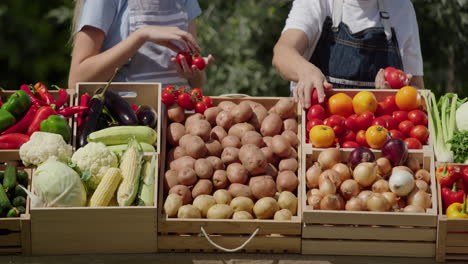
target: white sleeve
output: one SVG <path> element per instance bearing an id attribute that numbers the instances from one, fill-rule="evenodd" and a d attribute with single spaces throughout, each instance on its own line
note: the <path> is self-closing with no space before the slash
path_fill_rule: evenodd
<path id="1" fill-rule="evenodd" d="M 410 7 L 408 11 L 408 23 L 407 28 L 409 36 L 406 41 L 402 45 L 403 52 L 402 57 L 404 71 L 413 75 L 422 76 L 423 74 L 423 62 L 420 43 L 419 33 L 417 20 L 413 5 L 410 2 Z"/>

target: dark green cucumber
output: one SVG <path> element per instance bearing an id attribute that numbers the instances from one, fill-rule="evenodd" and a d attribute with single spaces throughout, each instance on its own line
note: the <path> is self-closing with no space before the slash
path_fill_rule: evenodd
<path id="1" fill-rule="evenodd" d="M 19 211 L 20 214 L 25 214 L 26 212 L 26 211 L 25 207 L 21 206 L 19 206 L 15 208 Z"/>
<path id="2" fill-rule="evenodd" d="M 12 202 L 12 205 L 15 207 L 23 206 L 24 208 L 26 205 L 26 198 L 21 196 L 17 196 L 19 197 L 15 197 Z"/>
<path id="3" fill-rule="evenodd" d="M 16 186 L 14 190 L 14 197 L 22 197 L 26 198 L 27 196 L 26 192 L 20 187 L 21 185 L 20 184 L 16 185 Z"/>
<path id="4" fill-rule="evenodd" d="M 4 172 L 0 172 L 0 182 L 3 182 L 4 174 Z"/>
<path id="5" fill-rule="evenodd" d="M 21 214 L 20 213 L 16 208 L 11 208 L 8 212 L 6 216 L 9 217 L 17 217 Z"/>
<path id="6" fill-rule="evenodd" d="M 3 186 L 6 189 L 4 190 L 9 190 L 14 188 L 16 184 L 17 176 L 17 171 L 15 166 L 11 165 L 7 165 L 7 166 L 4 173 Z"/>
<path id="7" fill-rule="evenodd" d="M 0 183 L 0 210 L 5 211 L 9 210 L 11 208 L 11 204 L 9 199 L 8 198 L 7 193 L 6 193 L 4 188 Z"/>
<path id="8" fill-rule="evenodd" d="M 18 183 L 24 186 L 28 186 L 28 176 L 29 176 L 27 172 L 23 170 L 21 170 L 17 172 L 17 179 Z"/>

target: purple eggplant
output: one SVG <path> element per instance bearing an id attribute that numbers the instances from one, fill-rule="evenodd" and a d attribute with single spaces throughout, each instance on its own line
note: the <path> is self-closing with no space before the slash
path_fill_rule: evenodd
<path id="1" fill-rule="evenodd" d="M 107 90 L 105 94 L 104 101 L 105 106 L 108 108 L 111 115 L 115 117 L 119 124 L 126 126 L 131 126 L 138 125 L 138 119 L 131 106 L 128 102 L 117 93 L 113 91 Z"/>
<path id="2" fill-rule="evenodd" d="M 138 109 L 137 111 L 137 115 L 138 119 L 140 125 L 149 126 L 147 127 L 155 128 L 157 123 L 157 114 L 155 110 L 149 106 L 145 105 L 141 105 Z"/>

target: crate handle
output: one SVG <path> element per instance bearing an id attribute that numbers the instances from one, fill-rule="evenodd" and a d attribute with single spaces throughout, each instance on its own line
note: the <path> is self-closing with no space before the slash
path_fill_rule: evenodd
<path id="1" fill-rule="evenodd" d="M 235 252 L 243 249 L 247 244 L 251 242 L 251 241 L 256 235 L 259 232 L 260 228 L 261 227 L 257 227 L 257 228 L 253 233 L 243 244 L 236 248 L 232 249 L 228 249 L 221 246 L 220 246 L 210 239 L 209 235 L 206 232 L 203 226 L 200 227 L 203 234 L 210 244 L 217 248 L 226 252 Z"/>
<path id="2" fill-rule="evenodd" d="M 233 93 L 231 94 L 221 94 L 220 97 L 227 97 L 235 99 L 236 98 L 241 98 L 250 97 L 250 95 L 244 94 L 239 94 Z"/>

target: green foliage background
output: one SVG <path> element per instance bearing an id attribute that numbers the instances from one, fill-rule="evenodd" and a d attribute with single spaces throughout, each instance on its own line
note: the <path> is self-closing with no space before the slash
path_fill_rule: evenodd
<path id="1" fill-rule="evenodd" d="M 240 1 L 206 0 L 199 0 L 203 13 L 198 19 L 198 39 L 205 53 L 212 53 L 216 60 L 215 64 L 207 68 L 208 82 L 204 89 L 205 93 L 215 95 L 226 93 L 243 93 L 253 95 L 274 96 L 278 95 L 285 96 L 289 94 L 289 83 L 280 78 L 271 65 L 273 47 L 281 32 L 292 2 L 281 0 L 244 0 Z M 72 0 L 29 1 L 25 0 L 5 0 L 0 3 L 0 86 L 9 89 L 17 89 L 20 84 L 40 81 L 50 84 L 54 83 L 66 87 L 70 58 L 69 31 L 73 7 Z M 420 31 L 421 44 L 423 52 L 426 87 L 440 94 L 446 91 L 456 91 L 462 96 L 468 96 L 468 0 L 414 0 Z"/>

